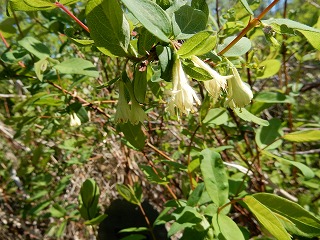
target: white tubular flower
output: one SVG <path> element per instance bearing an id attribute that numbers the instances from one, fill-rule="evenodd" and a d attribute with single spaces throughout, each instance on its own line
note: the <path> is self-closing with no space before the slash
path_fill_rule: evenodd
<path id="1" fill-rule="evenodd" d="M 171 114 L 175 113 L 174 109 L 177 108 L 181 114 L 182 113 L 188 114 L 188 113 L 193 111 L 193 106 L 194 100 L 195 100 L 197 104 L 200 104 L 201 102 L 193 88 L 189 85 L 189 81 L 188 78 L 183 69 L 182 66 L 180 59 L 176 59 L 173 66 L 173 87 L 171 91 L 170 90 L 171 97 L 169 100 L 167 109 L 169 110 Z"/>
<path id="2" fill-rule="evenodd" d="M 230 79 L 228 79 L 228 94 L 226 104 L 228 104 L 230 108 L 234 109 L 235 108 L 241 108 L 245 106 L 250 103 L 253 97 L 253 94 L 249 86 L 241 80 L 240 76 L 237 70 L 234 66 L 231 67 L 234 77 Z"/>
<path id="3" fill-rule="evenodd" d="M 130 117 L 131 113 L 131 111 L 125 96 L 124 85 L 125 84 L 121 81 L 119 81 L 119 97 L 118 101 L 117 106 L 115 117 L 115 122 L 118 123 L 124 123 L 128 121 Z"/>
<path id="4" fill-rule="evenodd" d="M 81 125 L 81 121 L 77 115 L 76 113 L 72 113 L 71 115 L 70 113 L 70 126 L 73 127 L 79 126 Z"/>
<path id="5" fill-rule="evenodd" d="M 213 97 L 214 101 L 215 102 L 219 97 L 221 93 L 221 89 L 222 90 L 226 91 L 227 79 L 234 77 L 231 75 L 227 76 L 223 76 L 218 73 L 218 72 L 214 70 L 207 64 L 196 56 L 192 56 L 191 59 L 194 64 L 199 67 L 205 70 L 212 76 L 212 80 L 210 80 L 204 81 L 204 85 L 208 93 Z"/>

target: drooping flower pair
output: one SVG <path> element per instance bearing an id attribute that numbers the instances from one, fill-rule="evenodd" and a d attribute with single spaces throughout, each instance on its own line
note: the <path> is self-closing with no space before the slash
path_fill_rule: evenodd
<path id="1" fill-rule="evenodd" d="M 233 109 L 236 108 L 242 108 L 251 102 L 253 95 L 249 86 L 241 80 L 239 73 L 232 63 L 229 62 L 233 74 L 226 76 L 221 75 L 198 57 L 192 55 L 191 60 L 194 64 L 194 65 L 203 69 L 211 75 L 212 79 L 204 82 L 205 88 L 215 101 L 218 99 L 223 91 L 227 92 L 226 106 L 228 106 Z M 170 93 L 171 97 L 168 103 L 168 109 L 172 115 L 176 108 L 182 113 L 188 114 L 188 113 L 193 111 L 193 105 L 194 101 L 200 105 L 200 101 L 194 89 L 189 85 L 189 81 L 187 76 L 183 70 L 181 62 L 179 58 L 177 58 L 174 63 L 173 68 L 173 87 Z"/>
<path id="2" fill-rule="evenodd" d="M 213 97 L 214 101 L 218 99 L 222 91 L 227 92 L 226 107 L 228 105 L 231 109 L 237 108 L 241 108 L 245 106 L 250 103 L 253 97 L 253 94 L 249 86 L 241 80 L 240 76 L 235 66 L 229 61 L 229 65 L 231 65 L 232 75 L 225 76 L 221 76 L 219 73 L 214 70 L 207 64 L 197 57 L 192 55 L 191 59 L 196 66 L 200 67 L 208 72 L 212 76 L 212 80 L 204 81 L 204 85 L 209 94 Z"/>
<path id="3" fill-rule="evenodd" d="M 72 127 L 76 127 L 81 125 L 81 121 L 77 115 L 76 113 L 71 113 L 70 116 L 70 126 Z"/>

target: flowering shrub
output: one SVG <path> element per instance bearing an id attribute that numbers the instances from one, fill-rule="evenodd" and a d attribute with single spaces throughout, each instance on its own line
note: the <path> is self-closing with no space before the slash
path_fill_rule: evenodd
<path id="1" fill-rule="evenodd" d="M 318 160 L 320 133 L 319 116 L 315 113 L 319 100 L 319 77 L 320 25 L 319 6 L 311 1 L 305 1 L 296 13 L 288 10 L 291 3 L 274 0 L 268 5 L 263 1 L 231 1 L 230 7 L 224 1 L 186 0 L 61 0 L 57 2 L 46 0 L 9 0 L 2 14 L 0 32 L 2 40 L 0 62 L 0 101 L 3 107 L 0 112 L 0 156 L 3 160 L 0 170 L 1 190 L 0 202 L 5 214 L 9 212 L 20 220 L 19 224 L 4 218 L 4 230 L 26 238 L 75 238 L 74 231 L 79 239 L 94 239 L 105 234 L 116 239 L 189 239 L 221 239 L 234 240 L 266 238 L 287 239 L 311 238 L 320 236 L 319 204 L 319 165 Z M 135 222 L 120 209 L 113 208 L 116 204 L 123 205 L 134 216 L 141 217 L 145 223 Z M 150 217 L 146 208 L 148 200 L 159 211 L 159 215 Z M 112 203 L 118 196 L 131 204 Z M 122 219 L 121 227 L 113 225 L 118 217 Z M 282 4 L 284 9 L 277 11 L 277 7 Z"/>

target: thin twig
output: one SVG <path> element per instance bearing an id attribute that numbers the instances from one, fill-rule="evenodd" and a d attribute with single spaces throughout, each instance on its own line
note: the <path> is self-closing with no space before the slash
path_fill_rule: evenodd
<path id="1" fill-rule="evenodd" d="M 174 159 L 171 158 L 162 151 L 157 148 L 149 142 L 147 142 L 147 145 L 159 154 L 168 160 L 174 162 Z"/>
<path id="2" fill-rule="evenodd" d="M 65 12 L 74 20 L 85 30 L 88 32 L 90 32 L 89 28 L 84 24 L 70 11 L 62 4 L 58 2 L 55 2 L 55 6 L 56 6 L 61 9 Z"/>
<path id="3" fill-rule="evenodd" d="M 110 118 L 110 115 L 106 113 L 101 109 L 97 106 L 92 103 L 89 102 L 79 96 L 70 92 L 69 91 L 64 89 L 60 86 L 52 82 L 48 81 L 48 83 L 58 89 L 64 93 L 69 95 L 78 101 L 86 106 L 90 107 L 91 108 L 97 112 L 107 117 L 108 118 Z"/>
<path id="4" fill-rule="evenodd" d="M 246 33 L 257 25 L 260 21 L 272 8 L 275 5 L 280 1 L 278 0 L 274 0 L 267 8 L 263 10 L 263 11 L 257 18 L 253 18 L 248 24 L 231 43 L 230 43 L 222 50 L 218 53 L 218 55 L 222 55 L 226 52 L 238 42 L 242 37 L 246 35 Z"/>

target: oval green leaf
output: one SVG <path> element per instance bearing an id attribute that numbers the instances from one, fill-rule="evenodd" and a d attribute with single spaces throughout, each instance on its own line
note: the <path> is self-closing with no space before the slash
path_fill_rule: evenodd
<path id="1" fill-rule="evenodd" d="M 320 130 L 306 130 L 302 131 L 299 131 L 290 133 L 283 136 L 284 139 L 288 141 L 295 142 L 305 142 L 320 141 Z"/>
<path id="2" fill-rule="evenodd" d="M 107 55 L 123 56 L 127 56 L 127 50 L 129 45 L 130 39 L 130 26 L 123 13 L 119 3 L 117 0 L 91 0 L 87 3 L 86 10 L 86 14 L 89 30 L 90 28 L 90 34 L 96 45 L 100 51 Z"/>
<path id="3" fill-rule="evenodd" d="M 99 73 L 96 68 L 90 61 L 80 58 L 70 58 L 72 59 L 68 59 L 52 67 L 54 68 L 60 72 L 62 74 L 77 74 L 89 76 L 94 77 L 98 77 L 99 75 Z"/>
<path id="4" fill-rule="evenodd" d="M 149 0 L 122 0 L 123 3 L 139 22 L 151 33 L 157 37 L 161 40 L 165 42 L 170 42 L 169 38 L 172 34 L 172 28 L 171 21 L 169 17 L 165 11 L 161 7 L 155 3 Z"/>
<path id="5" fill-rule="evenodd" d="M 302 236 L 308 237 L 310 238 L 320 236 L 320 219 L 317 218 L 298 204 L 281 197 L 277 196 L 273 194 L 265 193 L 259 193 L 252 195 L 252 196 L 265 206 L 269 208 L 271 211 L 280 215 L 287 219 L 295 225 L 291 226 L 288 230 L 297 235 Z"/>
<path id="6" fill-rule="evenodd" d="M 269 122 L 268 121 L 257 117 L 244 108 L 235 108 L 234 111 L 240 118 L 246 121 L 250 121 L 262 126 L 268 126 L 269 124 Z"/>
<path id="7" fill-rule="evenodd" d="M 180 49 L 178 50 L 177 54 L 181 56 L 183 58 L 187 58 L 192 56 L 193 55 L 202 55 L 207 53 L 213 49 L 216 43 L 216 36 L 212 36 L 213 32 L 209 31 L 204 31 L 196 34 L 184 42 Z"/>
<path id="8" fill-rule="evenodd" d="M 233 46 L 226 52 L 222 55 L 228 57 L 237 57 L 242 55 L 249 51 L 251 48 L 251 42 L 248 38 L 244 37 L 243 37 Z M 235 38 L 236 37 L 227 37 L 221 45 L 218 45 L 217 49 L 217 53 L 221 51 L 231 43 Z"/>
<path id="9" fill-rule="evenodd" d="M 279 220 L 273 213 L 269 208 L 264 205 L 252 196 L 246 196 L 243 200 L 251 211 L 256 217 L 261 224 L 272 234 L 275 238 L 283 240 L 291 240 L 290 236 Z"/>
<path id="10" fill-rule="evenodd" d="M 283 132 L 281 124 L 282 124 L 281 120 L 279 119 L 274 118 L 274 119 L 269 120 L 269 125 L 267 126 L 262 126 L 256 130 L 256 134 L 255 139 L 257 144 L 260 149 L 274 149 L 278 147 L 282 144 L 282 140 L 277 138 L 281 138 L 282 135 L 283 137 Z"/>
<path id="11" fill-rule="evenodd" d="M 261 151 L 262 154 L 273 158 L 284 164 L 287 164 L 292 165 L 298 168 L 307 179 L 312 179 L 315 175 L 312 169 L 307 166 L 306 165 L 302 163 L 289 160 L 283 158 L 279 156 L 273 154 L 267 151 Z"/>
<path id="12" fill-rule="evenodd" d="M 228 179 L 221 156 L 216 152 L 210 149 L 203 149 L 200 153 L 203 158 L 201 162 L 200 166 L 204 181 L 206 189 L 212 201 L 219 206 L 224 205 L 228 200 Z"/>

